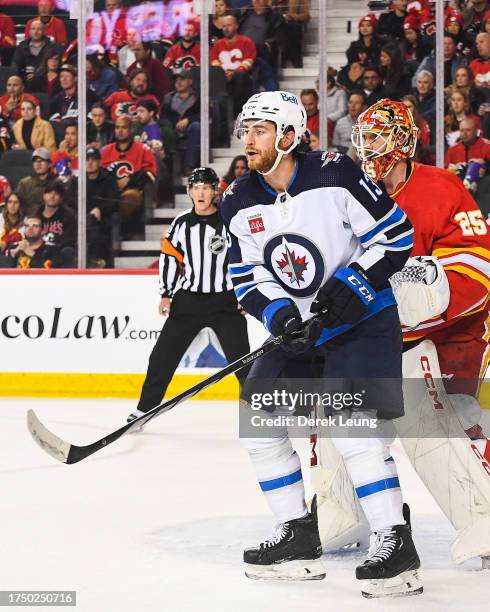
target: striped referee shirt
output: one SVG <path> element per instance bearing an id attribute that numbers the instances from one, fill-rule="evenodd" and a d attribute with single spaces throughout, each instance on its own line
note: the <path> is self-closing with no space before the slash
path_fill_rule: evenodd
<path id="1" fill-rule="evenodd" d="M 217 212 L 207 216 L 197 215 L 192 208 L 175 218 L 162 245 L 162 250 L 159 263 L 160 277 L 160 293 L 162 297 L 172 297 L 178 289 L 199 293 L 218 293 L 232 290 L 233 288 L 228 272 L 227 232 Z"/>

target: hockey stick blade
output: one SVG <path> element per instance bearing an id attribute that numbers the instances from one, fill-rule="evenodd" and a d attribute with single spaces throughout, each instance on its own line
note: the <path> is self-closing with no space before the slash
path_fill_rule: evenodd
<path id="1" fill-rule="evenodd" d="M 138 428 L 150 420 L 170 410 L 183 401 L 187 400 L 206 388 L 244 367 L 251 364 L 259 358 L 272 351 L 283 342 L 283 337 L 279 336 L 268 341 L 254 351 L 238 359 L 219 371 L 178 395 L 170 399 L 101 439 L 91 444 L 84 446 L 78 446 L 65 441 L 47 429 L 39 419 L 33 410 L 29 410 L 27 414 L 27 427 L 35 441 L 43 450 L 55 459 L 66 464 L 74 464 L 84 459 L 115 441 L 131 430 Z"/>

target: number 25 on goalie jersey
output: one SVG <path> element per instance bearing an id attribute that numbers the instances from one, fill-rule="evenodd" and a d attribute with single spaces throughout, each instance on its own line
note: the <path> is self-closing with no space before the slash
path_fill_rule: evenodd
<path id="1" fill-rule="evenodd" d="M 311 318 L 309 308 L 319 289 L 337 270 L 355 261 L 365 270 L 377 293 L 362 320 L 396 303 L 387 279 L 402 268 L 412 248 L 413 228 L 405 213 L 360 170 L 349 157 L 338 154 L 315 152 L 298 156 L 293 177 L 285 193 L 276 193 L 255 170 L 234 181 L 225 192 L 220 203 L 220 212 L 230 234 L 230 273 L 238 300 L 245 310 L 263 322 L 266 309 L 268 313 L 286 300 L 295 302 L 304 319 Z M 321 342 L 351 328 L 351 324 L 324 331 Z"/>

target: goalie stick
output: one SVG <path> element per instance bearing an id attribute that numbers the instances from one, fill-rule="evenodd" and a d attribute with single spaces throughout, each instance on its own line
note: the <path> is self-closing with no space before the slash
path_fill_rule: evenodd
<path id="1" fill-rule="evenodd" d="M 99 440 L 86 446 L 78 446 L 65 441 L 48 430 L 38 418 L 32 409 L 27 412 L 27 426 L 36 443 L 46 452 L 54 458 L 63 463 L 74 464 L 86 458 L 101 449 L 106 447 L 130 431 L 139 427 L 154 418 L 169 411 L 180 403 L 192 397 L 204 389 L 219 381 L 225 377 L 252 363 L 273 350 L 284 341 L 283 335 L 269 340 L 256 350 L 240 358 L 187 390 L 155 407 L 148 412 Z"/>

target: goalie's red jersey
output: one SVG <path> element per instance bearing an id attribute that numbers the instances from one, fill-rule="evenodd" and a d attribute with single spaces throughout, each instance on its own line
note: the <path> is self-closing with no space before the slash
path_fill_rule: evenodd
<path id="1" fill-rule="evenodd" d="M 478 369 L 481 377 L 487 366 L 488 320 L 490 278 L 490 229 L 476 203 L 458 178 L 446 171 L 435 167 L 413 163 L 410 177 L 391 196 L 407 214 L 413 224 L 415 233 L 412 256 L 432 255 L 438 258 L 444 267 L 450 285 L 450 301 L 446 311 L 433 319 L 423 322 L 413 329 L 403 329 L 404 342 L 426 338 L 431 339 L 439 346 L 449 343 L 455 346 L 461 344 L 460 358 L 466 361 L 466 374 L 472 376 L 478 376 L 475 361 L 479 361 Z M 452 353 L 447 360 L 459 360 L 457 356 Z M 480 352 L 480 358 L 470 355 L 472 351 Z M 475 367 L 469 368 L 470 360 Z"/>

